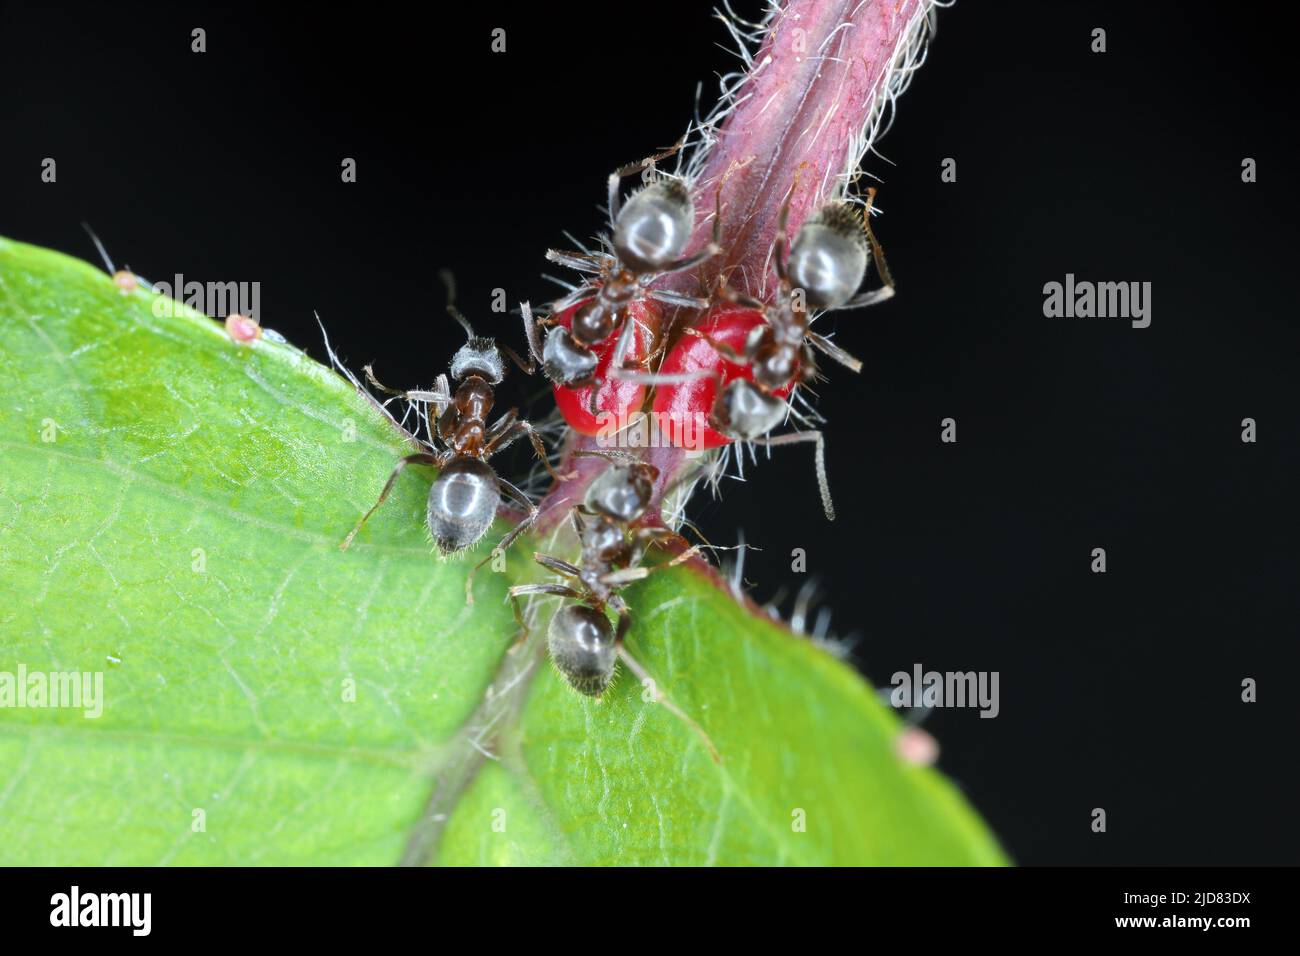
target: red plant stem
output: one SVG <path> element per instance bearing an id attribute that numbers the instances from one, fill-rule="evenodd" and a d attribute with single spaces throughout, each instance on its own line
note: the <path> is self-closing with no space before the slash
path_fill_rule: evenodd
<path id="1" fill-rule="evenodd" d="M 737 96 L 744 98 L 729 114 L 693 188 L 698 221 L 692 250 L 702 248 L 710 236 L 704 221 L 713 215 L 716 187 L 722 177 L 722 254 L 707 261 L 691 276 L 670 276 L 664 285 L 685 291 L 702 281 L 706 288 L 722 272 L 734 286 L 761 298 L 769 288 L 770 257 L 782 202 L 790 195 L 789 235 L 826 200 L 842 189 L 844 178 L 857 166 L 861 132 L 880 100 L 898 49 L 909 40 L 913 23 L 926 5 L 920 0 L 792 0 L 770 21 L 768 33 Z"/>
<path id="2" fill-rule="evenodd" d="M 728 113 L 692 184 L 697 223 L 690 252 L 709 242 L 717 188 L 721 182 L 720 244 L 723 252 L 690 271 L 665 276 L 658 285 L 689 295 L 708 289 L 724 274 L 732 287 L 762 299 L 771 295 L 770 258 L 782 203 L 790 196 L 789 234 L 827 199 L 839 195 L 858 161 L 864 127 L 879 108 L 900 50 L 912 41 L 915 28 L 927 5 L 923 0 L 791 0 L 771 17 L 764 41 L 736 95 L 737 103 Z M 601 460 L 573 456 L 574 450 L 602 448 L 597 438 L 573 436 L 562 471 L 576 472 L 576 476 L 553 487 L 542 503 L 541 531 L 566 518 L 572 505 L 579 502 L 590 479 L 606 466 Z M 638 448 L 643 458 L 661 469 L 656 502 L 668 486 L 688 475 L 697 460 L 681 448 Z"/>

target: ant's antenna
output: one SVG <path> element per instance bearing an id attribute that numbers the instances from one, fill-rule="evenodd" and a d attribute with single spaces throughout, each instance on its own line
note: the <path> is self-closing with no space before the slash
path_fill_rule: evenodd
<path id="1" fill-rule="evenodd" d="M 455 306 L 456 290 L 454 276 L 449 269 L 441 269 L 438 274 L 447 290 L 447 313 L 464 328 L 471 340 L 477 337 L 468 320 Z"/>

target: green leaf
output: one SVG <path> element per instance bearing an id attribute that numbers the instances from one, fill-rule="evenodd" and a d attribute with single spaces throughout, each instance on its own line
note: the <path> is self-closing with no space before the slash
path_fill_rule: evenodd
<path id="1" fill-rule="evenodd" d="M 543 542 L 521 540 L 505 573 L 480 573 L 474 607 L 464 604 L 465 571 L 491 547 L 491 538 L 468 559 L 435 558 L 422 522 L 429 470 L 411 468 L 349 552 L 337 546 L 409 447 L 400 433 L 345 380 L 286 344 L 236 345 L 214 321 L 141 290 L 124 295 L 103 272 L 62 255 L 0 239 L 0 675 L 0 704 L 6 675 L 80 672 L 102 675 L 103 714 L 87 717 L 84 707 L 0 706 L 0 864 L 390 864 L 394 863 L 825 864 L 1001 863 L 1001 850 L 950 784 L 933 771 L 904 764 L 893 753 L 899 723 L 851 669 L 735 600 L 699 568 L 664 568 L 628 591 L 636 622 L 629 646 L 675 703 L 705 727 L 723 756 L 716 764 L 697 736 L 625 674 L 600 703 L 573 694 L 541 659 L 540 627 L 520 647 L 504 589 L 515 580 L 539 578 L 528 555 Z"/>

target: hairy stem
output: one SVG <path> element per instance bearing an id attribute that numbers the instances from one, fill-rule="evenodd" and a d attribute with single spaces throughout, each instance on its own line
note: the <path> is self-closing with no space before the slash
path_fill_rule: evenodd
<path id="1" fill-rule="evenodd" d="M 671 276 L 664 286 L 703 284 L 706 288 L 723 273 L 734 286 L 761 298 L 769 291 L 770 258 L 782 202 L 790 196 L 789 235 L 826 200 L 842 196 L 855 176 L 885 106 L 905 81 L 904 71 L 921 39 L 928 4 L 923 0 L 793 0 L 771 15 L 763 42 L 745 78 L 737 86 L 716 141 L 692 162 L 699 170 L 692 188 L 700 225 L 714 213 L 715 193 L 721 183 L 721 255 L 706 261 L 692 277 Z M 697 228 L 694 244 L 698 249 L 708 241 L 708 228 Z"/>
<path id="2" fill-rule="evenodd" d="M 763 40 L 742 78 L 727 90 L 711 124 L 707 124 L 686 165 L 698 222 L 689 252 L 702 248 L 710 239 L 716 203 L 721 209 L 719 240 L 723 252 L 691 270 L 664 276 L 657 285 L 689 296 L 712 288 L 723 274 L 732 287 L 762 299 L 770 295 L 771 254 L 783 202 L 789 197 L 790 234 L 824 201 L 844 196 L 891 100 L 903 87 L 925 37 L 929 0 L 791 0 L 774 10 L 763 29 Z M 564 469 L 576 476 L 555 486 L 542 502 L 542 531 L 563 520 L 603 465 L 599 460 L 573 456 L 574 451 L 602 448 L 599 439 L 575 435 L 567 447 Z M 638 452 L 661 470 L 657 502 L 666 489 L 688 478 L 699 465 L 698 458 L 679 448 L 644 448 Z M 689 315 L 669 316 L 670 337 L 679 333 Z"/>
<path id="3" fill-rule="evenodd" d="M 758 53 L 715 115 L 719 127 L 706 129 L 686 167 L 697 210 L 696 247 L 709 241 L 716 193 L 721 184 L 721 253 L 692 271 L 664 276 L 662 286 L 692 295 L 725 273 L 734 288 L 763 297 L 780 206 L 790 196 L 790 226 L 795 229 L 823 200 L 843 194 L 871 137 L 883 103 L 899 89 L 901 64 L 909 62 L 929 0 L 791 0 L 771 15 Z M 459 735 L 436 755 L 431 771 L 436 783 L 403 855 L 403 864 L 420 865 L 434 859 L 451 809 L 490 755 L 512 768 L 520 762 L 513 727 L 544 649 L 536 605 L 528 603 L 523 639 L 505 659 L 485 699 Z M 578 452 L 609 450 L 608 440 L 573 434 L 567 443 L 561 473 L 567 475 L 544 496 L 534 533 L 556 556 L 576 554 L 578 543 L 564 522 L 607 462 Z M 680 483 L 690 481 L 702 464 L 701 455 L 678 447 L 625 447 L 660 470 L 649 520 L 659 519 L 666 494 Z M 669 327 L 689 316 L 670 316 Z"/>

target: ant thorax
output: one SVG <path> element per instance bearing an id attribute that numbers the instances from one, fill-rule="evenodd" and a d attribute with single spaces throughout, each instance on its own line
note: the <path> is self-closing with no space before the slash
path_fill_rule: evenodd
<path id="1" fill-rule="evenodd" d="M 775 335 L 779 335 L 783 340 L 797 344 L 802 342 L 811 323 L 811 317 L 803 291 L 791 285 L 788 280 L 781 284 L 775 302 L 767 307 L 764 311 L 765 316 Z"/>
<path id="2" fill-rule="evenodd" d="M 486 441 L 486 419 L 494 405 L 494 392 L 492 386 L 477 374 L 470 376 L 460 383 L 450 403 L 437 422 L 439 436 L 445 444 L 457 454 L 475 456 L 481 454 Z"/>
<path id="3" fill-rule="evenodd" d="M 595 296 L 577 309 L 573 318 L 571 333 L 576 342 L 583 346 L 590 346 L 600 343 L 610 336 L 619 324 L 622 317 L 622 305 L 634 297 L 637 289 L 634 279 L 630 285 L 618 280 L 612 280 L 601 285 Z M 629 290 L 625 295 L 623 290 Z"/>
<path id="4" fill-rule="evenodd" d="M 605 600 L 613 588 L 602 579 L 612 571 L 624 569 L 633 565 L 639 557 L 638 550 L 629 539 L 626 526 L 603 515 L 598 515 L 586 520 L 582 534 L 581 580 L 592 592 Z"/>
<path id="5" fill-rule="evenodd" d="M 614 332 L 625 317 L 623 313 L 625 306 L 643 294 L 644 277 L 627 269 L 620 269 L 598 286 L 594 297 L 578 309 L 574 316 L 572 334 L 577 341 L 588 346 L 601 342 Z"/>
<path id="6" fill-rule="evenodd" d="M 754 383 L 766 391 L 773 391 L 791 384 L 799 373 L 805 329 L 778 326 L 770 321 L 753 329 L 746 342 L 745 355 L 751 365 Z"/>
<path id="7" fill-rule="evenodd" d="M 493 407 L 495 398 L 493 386 L 478 375 L 471 375 L 460 383 L 453 398 L 453 405 L 462 419 L 485 419 Z"/>

